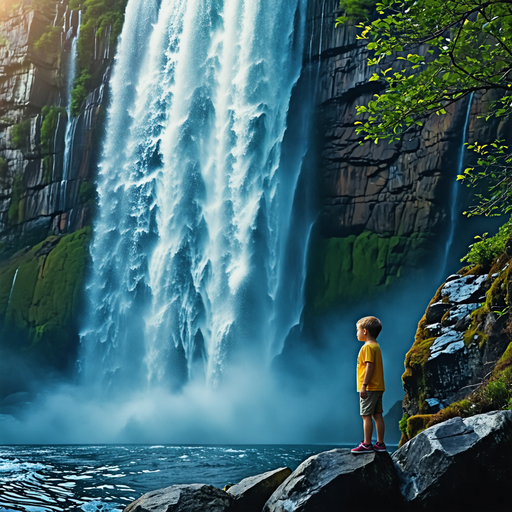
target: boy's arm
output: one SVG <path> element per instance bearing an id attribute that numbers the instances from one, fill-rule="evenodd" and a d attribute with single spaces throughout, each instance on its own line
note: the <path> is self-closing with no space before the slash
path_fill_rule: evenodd
<path id="1" fill-rule="evenodd" d="M 374 367 L 374 363 L 367 361 L 366 364 L 366 369 L 365 374 L 363 379 L 363 383 L 360 392 L 360 396 L 364 399 L 368 397 L 366 388 L 370 380 L 373 373 Z"/>

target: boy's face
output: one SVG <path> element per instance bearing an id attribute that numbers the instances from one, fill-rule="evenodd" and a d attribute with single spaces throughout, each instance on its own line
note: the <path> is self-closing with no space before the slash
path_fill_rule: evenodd
<path id="1" fill-rule="evenodd" d="M 367 340 L 367 330 L 362 328 L 359 324 L 356 324 L 357 332 L 357 338 L 359 341 L 366 342 Z"/>

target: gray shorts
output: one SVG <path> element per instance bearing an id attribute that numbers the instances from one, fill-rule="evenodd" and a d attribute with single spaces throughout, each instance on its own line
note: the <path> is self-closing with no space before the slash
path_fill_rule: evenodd
<path id="1" fill-rule="evenodd" d="M 360 413 L 362 416 L 375 415 L 373 414 L 383 413 L 383 409 L 382 402 L 383 391 L 367 391 L 367 398 L 364 399 L 360 397 Z"/>

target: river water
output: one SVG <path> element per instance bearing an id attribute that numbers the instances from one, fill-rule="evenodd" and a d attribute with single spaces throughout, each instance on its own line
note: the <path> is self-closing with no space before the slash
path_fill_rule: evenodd
<path id="1" fill-rule="evenodd" d="M 31 512 L 68 511 L 119 511 L 146 492 L 178 483 L 207 483 L 221 488 L 229 483 L 234 484 L 246 477 L 284 466 L 294 469 L 309 456 L 336 447 L 323 445 L 105 445 L 10 445 L 0 447 L 0 512 L 4 509 Z"/>

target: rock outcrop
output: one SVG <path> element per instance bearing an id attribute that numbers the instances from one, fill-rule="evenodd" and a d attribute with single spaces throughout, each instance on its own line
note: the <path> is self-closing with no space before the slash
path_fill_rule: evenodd
<path id="1" fill-rule="evenodd" d="M 226 512 L 231 509 L 233 499 L 229 494 L 222 490 L 212 486 L 203 484 L 190 484 L 186 485 L 176 485 L 150 492 L 144 495 L 124 509 L 124 512 L 189 512 L 193 511 L 210 512 Z"/>
<path id="2" fill-rule="evenodd" d="M 457 417 L 432 427 L 418 435 L 393 454 L 392 458 L 399 473 L 401 492 L 412 509 L 464 511 L 503 510 L 510 509 L 510 497 L 507 490 L 512 480 L 512 410 L 499 412 L 493 412 L 464 419 Z"/>
<path id="3" fill-rule="evenodd" d="M 358 510 L 362 498 L 368 490 L 368 482 L 371 482 L 371 489 L 372 497 L 382 509 L 400 504 L 401 498 L 398 489 L 398 481 L 391 459 L 388 454 L 366 454 L 362 456 L 355 456 L 347 449 L 337 449 L 315 455 L 304 461 L 274 493 L 266 503 L 263 512 L 297 512 L 351 510 Z"/>
<path id="4" fill-rule="evenodd" d="M 467 419 L 455 418 L 424 431 L 395 452 L 391 457 L 386 453 L 372 453 L 354 456 L 348 449 L 336 449 L 314 455 L 299 465 L 272 494 L 262 508 L 260 493 L 251 495 L 250 488 L 256 488 L 262 481 L 284 476 L 283 469 L 248 478 L 226 491 L 202 484 L 177 485 L 147 493 L 127 507 L 123 512 L 229 512 L 328 512 L 364 510 L 376 507 L 381 510 L 434 510 L 460 512 L 473 512 L 485 510 L 506 511 L 511 507 L 507 487 L 512 479 L 512 466 L 509 461 L 512 451 L 512 410 L 477 415 Z M 364 506 L 366 498 L 371 499 L 372 506 Z M 243 494 L 243 500 L 234 499 Z"/>
<path id="5" fill-rule="evenodd" d="M 227 491 L 234 499 L 234 509 L 241 512 L 260 512 L 267 501 L 276 490 L 288 477 L 292 472 L 290 468 L 284 467 L 264 473 L 260 475 L 249 477 L 230 487 Z"/>
<path id="6" fill-rule="evenodd" d="M 512 396 L 512 328 L 510 310 L 512 284 L 510 272 L 510 256 L 505 252 L 491 263 L 469 266 L 448 277 L 431 301 L 419 323 L 414 344 L 406 355 L 405 372 L 402 377 L 405 393 L 403 408 L 405 415 L 402 427 L 404 433 L 403 442 L 411 438 L 424 428 L 454 416 L 468 416 L 504 407 Z"/>

